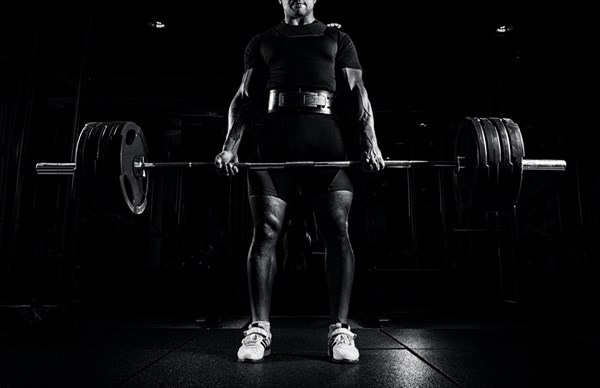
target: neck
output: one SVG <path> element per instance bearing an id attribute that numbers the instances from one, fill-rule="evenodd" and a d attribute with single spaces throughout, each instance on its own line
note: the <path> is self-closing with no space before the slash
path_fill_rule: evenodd
<path id="1" fill-rule="evenodd" d="M 287 15 L 285 17 L 284 22 L 289 25 L 296 25 L 296 26 L 309 24 L 314 22 L 315 18 L 313 14 L 311 13 L 312 14 L 301 16 L 303 17 L 291 17 Z"/>

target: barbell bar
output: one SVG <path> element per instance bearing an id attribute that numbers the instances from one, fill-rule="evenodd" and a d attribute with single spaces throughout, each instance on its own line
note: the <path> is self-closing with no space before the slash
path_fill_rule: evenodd
<path id="1" fill-rule="evenodd" d="M 298 161 L 296 162 L 242 162 L 234 163 L 234 165 L 241 169 L 252 169 L 261 170 L 280 169 L 303 168 L 342 168 L 359 167 L 362 163 L 358 161 Z M 457 162 L 447 161 L 412 160 L 384 160 L 386 168 L 412 169 L 415 168 L 442 168 L 461 169 L 461 164 L 458 160 Z M 170 168 L 187 169 L 200 169 L 215 168 L 215 162 L 147 162 L 140 160 L 132 162 L 135 170 L 149 170 Z M 525 159 L 523 162 L 523 170 L 550 171 L 564 171 L 567 163 L 563 160 L 549 159 Z M 76 170 L 76 163 L 49 163 L 41 162 L 36 164 L 36 173 L 39 175 L 74 175 Z"/>
<path id="2" fill-rule="evenodd" d="M 492 211 L 509 210 L 516 206 L 521 188 L 523 171 L 566 171 L 566 161 L 557 159 L 525 159 L 523 139 L 519 128 L 512 120 L 505 118 L 489 118 L 467 117 L 460 121 L 454 147 L 455 159 L 450 161 L 414 160 L 385 160 L 386 168 L 412 169 L 416 168 L 453 169 L 454 195 L 462 209 L 469 211 Z M 130 121 L 88 122 L 79 134 L 75 152 L 75 163 L 55 163 L 41 162 L 36 164 L 36 174 L 41 175 L 74 175 L 79 192 L 103 212 L 119 212 L 120 204 L 124 204 L 127 212 L 137 215 L 142 214 L 147 204 L 149 171 L 159 169 L 216 169 L 214 162 L 147 162 L 147 146 L 144 134 L 138 125 Z M 360 167 L 361 161 L 293 161 L 289 162 L 257 163 L 247 162 L 236 163 L 237 167 L 243 169 L 295 169 Z"/>

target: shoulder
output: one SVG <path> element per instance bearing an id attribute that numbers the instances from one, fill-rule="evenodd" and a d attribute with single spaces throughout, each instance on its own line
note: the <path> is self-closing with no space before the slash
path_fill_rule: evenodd
<path id="1" fill-rule="evenodd" d="M 341 30 L 341 25 L 338 23 L 323 23 L 324 27 L 324 33 L 334 36 L 339 36 L 344 33 Z"/>
<path id="2" fill-rule="evenodd" d="M 327 23 L 326 26 L 325 33 L 335 37 L 339 42 L 345 43 L 352 42 L 352 40 L 349 34 L 343 31 L 342 28 L 341 24 L 337 23 Z"/>
<path id="3" fill-rule="evenodd" d="M 257 43 L 262 41 L 266 38 L 272 36 L 277 35 L 281 23 L 277 23 L 279 24 L 274 25 L 267 29 L 255 34 L 251 37 L 249 41 L 252 43 Z"/>

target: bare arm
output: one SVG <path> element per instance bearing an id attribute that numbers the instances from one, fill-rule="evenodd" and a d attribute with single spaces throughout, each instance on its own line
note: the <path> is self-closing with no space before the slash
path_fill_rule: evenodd
<path id="1" fill-rule="evenodd" d="M 385 163 L 378 145 L 374 127 L 374 117 L 372 108 L 362 77 L 362 70 L 349 68 L 343 68 L 342 72 L 347 83 L 355 109 L 355 113 L 358 124 L 359 136 L 359 140 L 361 151 L 361 159 L 363 167 L 366 171 L 377 171 L 381 170 L 385 167 Z"/>
<path id="2" fill-rule="evenodd" d="M 238 170 L 234 163 L 238 162 L 238 150 L 244 133 L 249 126 L 251 126 L 255 111 L 256 105 L 260 95 L 260 79 L 253 68 L 244 73 L 241 83 L 230 104 L 228 111 L 228 128 L 225 140 L 222 148 L 222 152 L 217 155 L 215 159 L 215 164 L 219 171 L 228 175 L 232 175 L 237 174 Z"/>

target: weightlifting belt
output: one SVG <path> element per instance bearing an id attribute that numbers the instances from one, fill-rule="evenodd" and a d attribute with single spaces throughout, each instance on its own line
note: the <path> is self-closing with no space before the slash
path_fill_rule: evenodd
<path id="1" fill-rule="evenodd" d="M 269 95 L 268 112 L 293 111 L 301 111 L 325 114 L 333 114 L 331 106 L 334 94 L 325 90 L 311 91 L 298 90 L 294 91 L 271 89 Z"/>

